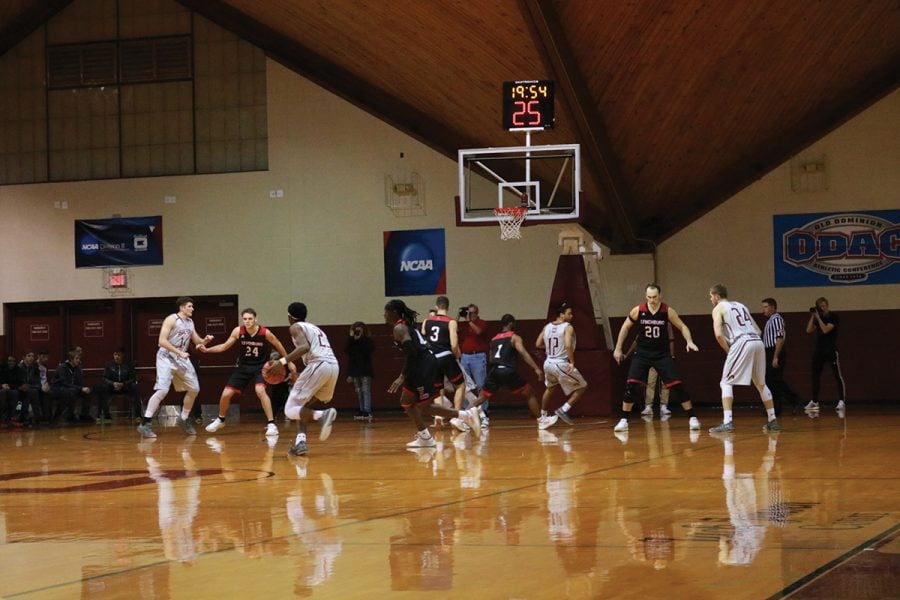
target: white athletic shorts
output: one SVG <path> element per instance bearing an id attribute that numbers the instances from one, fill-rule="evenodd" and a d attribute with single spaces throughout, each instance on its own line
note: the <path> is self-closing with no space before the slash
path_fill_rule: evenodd
<path id="1" fill-rule="evenodd" d="M 730 347 L 723 369 L 722 382 L 731 385 L 738 385 L 763 384 L 765 380 L 766 360 L 763 342 L 756 336 L 743 336 L 734 341 Z"/>
<path id="2" fill-rule="evenodd" d="M 586 381 L 577 368 L 571 368 L 570 362 L 564 362 L 545 360 L 543 367 L 545 378 L 545 387 L 549 388 L 559 384 L 565 395 L 569 395 L 573 392 L 587 386 Z"/>
<path id="3" fill-rule="evenodd" d="M 181 358 L 160 347 L 156 357 L 156 375 L 155 390 L 168 390 L 170 386 L 174 384 L 175 390 L 179 392 L 186 391 L 199 392 L 199 383 L 196 371 L 190 360 Z"/>
<path id="4" fill-rule="evenodd" d="M 289 394 L 286 404 L 286 408 L 293 406 L 304 406 L 314 398 L 326 404 L 332 400 L 339 374 L 339 366 L 337 362 L 316 361 L 306 365 L 300 373 Z"/>

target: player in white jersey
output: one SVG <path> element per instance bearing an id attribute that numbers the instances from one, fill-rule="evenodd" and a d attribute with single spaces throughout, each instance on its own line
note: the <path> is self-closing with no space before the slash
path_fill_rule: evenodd
<path id="1" fill-rule="evenodd" d="M 196 431 L 190 421 L 190 412 L 200 389 L 196 371 L 190 360 L 188 348 L 192 341 L 198 349 L 213 339 L 211 335 L 201 338 L 196 332 L 192 318 L 195 305 L 190 297 L 177 298 L 178 312 L 170 315 L 163 321 L 158 338 L 159 347 L 156 358 L 156 381 L 153 394 L 148 400 L 146 409 L 137 430 L 143 437 L 155 438 L 156 434 L 152 430 L 149 424 L 173 383 L 176 391 L 186 391 L 180 416 L 177 421 L 185 430 L 188 435 L 195 435 Z"/>
<path id="2" fill-rule="evenodd" d="M 339 372 L 339 365 L 326 335 L 319 327 L 306 322 L 307 306 L 300 302 L 294 302 L 287 307 L 290 324 L 289 332 L 296 348 L 278 361 L 283 365 L 287 365 L 302 357 L 305 367 L 296 378 L 285 405 L 285 417 L 298 422 L 299 430 L 294 444 L 289 451 L 290 455 L 299 456 L 307 453 L 306 433 L 308 421 L 321 420 L 320 440 L 326 440 L 331 433 L 332 425 L 337 415 L 336 409 L 312 410 L 306 405 L 315 400 L 325 404 L 332 400 Z"/>
<path id="3" fill-rule="evenodd" d="M 565 302 L 561 302 L 556 309 L 557 316 L 555 320 L 545 325 L 536 341 L 536 347 L 546 349 L 546 358 L 543 366 L 545 383 L 545 391 L 542 396 L 541 409 L 541 416 L 538 420 L 539 429 L 545 429 L 552 425 L 559 419 L 570 425 L 574 423 L 569 412 L 587 389 L 587 383 L 575 366 L 575 352 L 576 340 L 574 328 L 571 323 L 573 316 L 572 308 Z M 547 408 L 551 397 L 557 385 L 562 388 L 568 399 L 557 409 L 553 415 L 549 415 Z"/>
<path id="4" fill-rule="evenodd" d="M 780 431 L 780 425 L 776 419 L 772 395 L 765 383 L 765 352 L 759 329 L 746 306 L 738 302 L 728 300 L 726 287 L 720 283 L 710 288 L 709 297 L 714 307 L 712 313 L 713 323 L 716 340 L 727 354 L 720 383 L 723 407 L 723 423 L 710 429 L 710 433 L 726 433 L 734 431 L 732 406 L 733 402 L 733 385 L 753 385 L 758 391 L 767 412 L 768 421 L 764 428 L 766 432 Z"/>

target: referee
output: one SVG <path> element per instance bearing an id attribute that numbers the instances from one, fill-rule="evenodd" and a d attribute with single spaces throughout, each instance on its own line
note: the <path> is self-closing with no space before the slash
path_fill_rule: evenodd
<path id="1" fill-rule="evenodd" d="M 783 318 L 777 311 L 777 301 L 773 298 L 769 297 L 762 300 L 762 312 L 768 319 L 764 328 L 762 337 L 765 349 L 766 359 L 766 383 L 773 395 L 776 416 L 780 415 L 783 404 L 787 401 L 791 402 L 794 412 L 800 406 L 800 398 L 788 385 L 784 380 L 783 373 L 787 358 L 785 347 L 785 328 Z"/>

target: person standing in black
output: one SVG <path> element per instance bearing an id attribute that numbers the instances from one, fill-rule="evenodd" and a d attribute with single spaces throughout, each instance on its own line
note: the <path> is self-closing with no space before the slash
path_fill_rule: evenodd
<path id="1" fill-rule="evenodd" d="M 829 365 L 835 378 L 838 397 L 838 401 L 836 406 L 839 416 L 843 416 L 846 396 L 844 379 L 841 373 L 837 344 L 838 332 L 840 321 L 839 315 L 830 311 L 828 299 L 821 297 L 816 300 L 816 305 L 810 309 L 810 316 L 806 329 L 807 334 L 815 333 L 816 336 L 811 368 L 812 386 L 812 400 L 806 405 L 805 410 L 810 411 L 818 411 L 821 373 L 825 364 Z"/>
<path id="2" fill-rule="evenodd" d="M 763 315 L 767 317 L 762 336 L 766 355 L 766 383 L 773 395 L 776 416 L 780 415 L 782 408 L 789 401 L 794 409 L 799 408 L 800 398 L 789 386 L 783 376 L 787 360 L 786 337 L 784 321 L 777 309 L 777 302 L 774 298 L 768 297 L 761 301 Z"/>
<path id="3" fill-rule="evenodd" d="M 365 322 L 357 321 L 351 325 L 345 348 L 348 358 L 348 373 L 347 382 L 353 385 L 358 398 L 359 408 L 354 420 L 372 421 L 372 393 L 371 388 L 374 372 L 372 358 L 375 349 L 374 343 L 369 335 Z"/>

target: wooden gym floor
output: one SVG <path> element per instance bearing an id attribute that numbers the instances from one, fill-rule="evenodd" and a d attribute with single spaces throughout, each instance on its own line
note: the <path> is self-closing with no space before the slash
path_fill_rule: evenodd
<path id="1" fill-rule="evenodd" d="M 0 595 L 4 598 L 340 598 L 571 598 L 900 598 L 900 409 L 852 406 L 844 420 L 826 408 L 818 418 L 786 414 L 780 436 L 762 434 L 762 410 L 743 410 L 736 415 L 737 432 L 729 439 L 715 439 L 705 431 L 720 420 L 717 411 L 700 412 L 703 431 L 693 440 L 679 411 L 669 421 L 633 419 L 627 440 L 612 435 L 612 419 L 582 418 L 573 426 L 558 424 L 540 436 L 532 422 L 517 414 L 496 415 L 484 441 L 439 429 L 436 450 L 405 451 L 413 429 L 401 414 L 377 415 L 373 424 L 358 423 L 341 413 L 327 442 L 313 428 L 308 458 L 286 458 L 294 434 L 284 423 L 276 446 L 267 445 L 261 421 L 231 425 L 213 436 L 201 431 L 193 439 L 174 427 L 157 426 L 158 440 L 142 442 L 130 424 L 0 433 Z"/>

